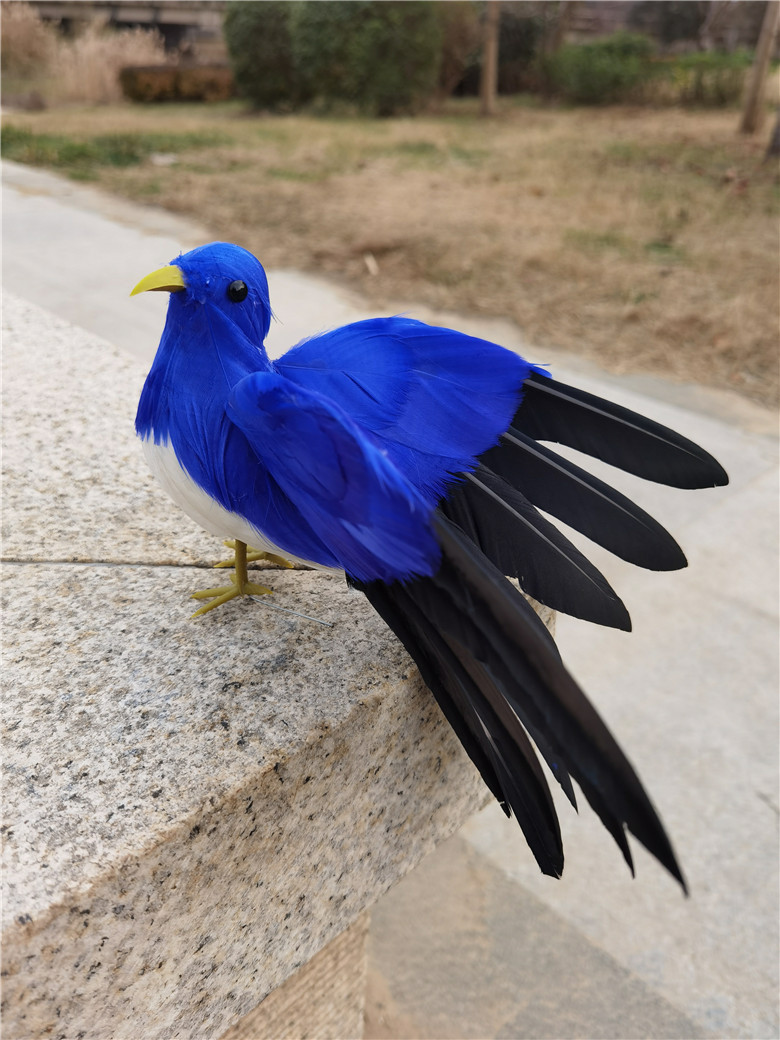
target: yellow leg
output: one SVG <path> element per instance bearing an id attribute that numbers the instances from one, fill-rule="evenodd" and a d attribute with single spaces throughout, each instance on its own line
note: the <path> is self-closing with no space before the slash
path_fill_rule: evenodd
<path id="1" fill-rule="evenodd" d="M 234 545 L 235 551 L 235 574 L 231 579 L 231 585 L 207 589 L 194 593 L 191 598 L 200 599 L 211 599 L 209 603 L 195 611 L 192 617 L 197 617 L 239 596 L 248 595 L 264 595 L 272 593 L 272 589 L 266 586 L 254 583 L 248 581 L 247 566 L 247 547 L 245 543 L 237 540 Z"/>
<path id="2" fill-rule="evenodd" d="M 259 561 L 267 561 L 282 567 L 292 569 L 294 564 L 280 556 L 269 552 L 252 549 L 247 546 L 246 553 L 246 557 L 247 563 Z M 221 561 L 214 565 L 216 569 L 222 568 L 235 567 L 236 561 L 235 556 L 231 559 Z M 235 550 L 237 542 L 230 540 L 223 543 L 226 547 Z"/>

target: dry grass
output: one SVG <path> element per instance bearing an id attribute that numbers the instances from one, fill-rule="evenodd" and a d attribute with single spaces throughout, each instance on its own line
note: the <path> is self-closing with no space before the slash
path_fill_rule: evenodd
<path id="1" fill-rule="evenodd" d="M 5 1 L 0 6 L 0 16 L 2 20 L 2 45 L 0 49 L 2 60 L 2 71 L 4 76 L 21 77 L 32 77 L 40 70 L 48 67 L 53 59 L 56 47 L 56 41 L 54 31 L 43 23 L 33 8 L 28 3 Z"/>
<path id="2" fill-rule="evenodd" d="M 36 93 L 47 106 L 77 102 L 103 104 L 121 101 L 122 95 L 118 77 L 120 68 L 129 65 L 164 64 L 167 60 L 161 35 L 152 29 L 109 30 L 104 22 L 90 21 L 79 34 L 71 38 L 61 36 L 39 18 L 34 9 L 19 0 L 6 0 L 2 5 L 2 56 L 4 101 L 9 95 Z"/>
<path id="3" fill-rule="evenodd" d="M 133 134 L 220 132 L 226 143 L 180 153 L 176 165 L 94 169 L 94 175 L 109 190 L 198 217 L 219 237 L 236 241 L 255 251 L 267 265 L 293 267 L 343 278 L 382 306 L 403 300 L 515 319 L 542 360 L 546 345 L 586 355 L 613 371 L 646 371 L 734 390 L 770 405 L 778 400 L 777 167 L 762 161 L 764 143 L 737 136 L 735 112 L 650 111 L 646 109 L 554 110 L 507 104 L 499 119 L 481 122 L 469 103 L 450 106 L 441 116 L 379 121 L 248 116 L 235 106 L 67 110 L 14 117 L 13 122 L 37 132 L 57 132 L 81 139 L 110 131 Z"/>
<path id="4" fill-rule="evenodd" d="M 73 40 L 59 41 L 53 74 L 56 85 L 57 102 L 84 102 L 107 103 L 121 101 L 122 93 L 118 76 L 122 67 L 136 65 L 163 64 L 167 61 L 162 37 L 156 32 L 138 28 L 130 30 L 112 31 L 99 22 L 92 22 Z"/>

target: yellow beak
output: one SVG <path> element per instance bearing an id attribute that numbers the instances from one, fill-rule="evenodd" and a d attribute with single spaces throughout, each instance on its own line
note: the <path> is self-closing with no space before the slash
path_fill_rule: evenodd
<path id="1" fill-rule="evenodd" d="M 133 296 L 145 291 L 158 291 L 179 292 L 187 287 L 181 270 L 173 264 L 155 271 L 143 278 L 133 289 L 129 295 Z"/>

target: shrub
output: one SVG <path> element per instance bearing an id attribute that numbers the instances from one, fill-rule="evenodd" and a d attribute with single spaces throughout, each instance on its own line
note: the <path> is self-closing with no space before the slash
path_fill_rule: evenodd
<path id="1" fill-rule="evenodd" d="M 565 99 L 576 103 L 597 104 L 630 100 L 633 93 L 658 75 L 658 65 L 652 62 L 653 44 L 648 38 L 637 34 L 620 32 L 604 39 L 581 45 L 565 45 L 546 59 L 546 76 L 555 91 Z"/>
<path id="2" fill-rule="evenodd" d="M 304 95 L 329 101 L 344 101 L 354 104 L 362 111 L 376 116 L 387 116 L 416 109 L 435 93 L 441 57 L 442 29 L 435 3 L 426 0 L 303 0 L 293 6 L 293 44 L 296 63 Z"/>
<path id="3" fill-rule="evenodd" d="M 147 102 L 176 100 L 195 101 L 213 101 L 224 100 L 232 96 L 235 88 L 230 68 L 226 65 L 169 66 L 132 66 L 121 69 L 120 82 L 124 96 L 132 101 Z"/>
<path id="4" fill-rule="evenodd" d="M 672 93 L 671 98 L 675 103 L 716 107 L 738 104 L 741 100 L 747 74 L 753 59 L 749 52 L 740 51 L 729 54 L 714 52 L 698 52 L 679 57 L 670 64 Z"/>
<path id="5" fill-rule="evenodd" d="M 440 27 L 441 43 L 438 93 L 441 98 L 449 97 L 462 80 L 467 69 L 478 64 L 482 32 L 479 7 L 474 0 L 440 0 L 434 5 Z"/>
<path id="6" fill-rule="evenodd" d="M 690 0 L 641 0 L 632 6 L 628 14 L 628 27 L 634 31 L 646 33 L 660 40 L 665 47 L 680 41 L 697 41 L 707 12 L 708 4 L 690 3 Z"/>
<path id="7" fill-rule="evenodd" d="M 153 66 L 129 66 L 121 69 L 119 77 L 122 91 L 125 97 L 129 100 L 141 102 L 168 101 L 175 99 L 177 95 L 176 68 L 172 66 L 151 65 Z"/>
<path id="8" fill-rule="evenodd" d="M 541 16 L 526 13 L 525 5 L 511 4 L 503 4 L 501 10 L 499 32 L 499 92 L 506 94 L 519 93 L 536 85 L 536 59 L 543 41 L 545 29 Z"/>
<path id="9" fill-rule="evenodd" d="M 500 8 L 498 68 L 498 90 L 500 94 L 515 94 L 520 92 L 541 90 L 547 92 L 541 58 L 546 34 L 544 14 L 524 0 L 503 0 Z M 478 96 L 480 92 L 481 55 L 479 45 L 473 59 L 467 66 L 455 92 L 462 96 Z M 482 35 L 481 29 L 476 43 L 481 43 Z"/>
<path id="10" fill-rule="evenodd" d="M 308 100 L 315 96 L 326 101 L 343 100 L 348 96 L 350 55 L 349 46 L 350 3 L 340 3 L 323 0 L 308 3 L 304 1 L 292 5 L 293 16 L 292 35 L 294 60 L 299 79 L 300 95 Z"/>
<path id="11" fill-rule="evenodd" d="M 236 90 L 231 70 L 227 64 L 183 65 L 177 69 L 177 95 L 180 100 L 189 101 L 218 101 L 230 99 Z"/>
<path id="12" fill-rule="evenodd" d="M 232 0 L 226 6 L 223 29 L 237 89 L 255 106 L 273 108 L 298 103 L 299 93 L 293 60 L 290 24 L 294 4 L 278 0 Z"/>

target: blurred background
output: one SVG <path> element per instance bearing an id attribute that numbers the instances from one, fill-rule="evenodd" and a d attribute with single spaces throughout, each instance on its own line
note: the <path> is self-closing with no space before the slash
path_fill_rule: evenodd
<path id="1" fill-rule="evenodd" d="M 213 235 L 246 245 L 268 266 L 322 273 L 343 281 L 383 308 L 407 299 L 441 309 L 510 318 L 533 344 L 583 354 L 614 371 L 649 371 L 739 392 L 767 405 L 777 403 L 777 167 L 770 153 L 778 150 L 777 4 L 762 2 L 390 2 L 121 2 L 13 2 L 2 4 L 3 156 L 42 166 L 133 199 L 197 218 Z"/>
<path id="2" fill-rule="evenodd" d="M 190 246 L 207 238 L 235 240 L 269 266 L 284 337 L 318 330 L 296 322 L 295 297 L 339 320 L 409 309 L 531 351 L 535 361 L 555 361 L 624 392 L 634 408 L 653 395 L 658 418 L 701 438 L 732 473 L 731 504 L 718 513 L 719 537 L 734 546 L 735 564 L 713 540 L 713 514 L 696 499 L 670 499 L 664 519 L 694 552 L 684 575 L 626 577 L 637 630 L 627 651 L 621 636 L 561 621 L 565 657 L 630 746 L 655 767 L 649 780 L 690 869 L 694 898 L 685 902 L 639 852 L 641 879 L 634 884 L 587 814 L 566 823 L 568 877 L 558 885 L 536 876 L 520 837 L 487 809 L 380 902 L 373 915 L 365 1037 L 610 1036 L 777 1036 L 777 902 L 776 577 L 775 438 L 778 393 L 779 13 L 777 0 L 512 2 L 458 0 L 136 1 L 12 0 L 2 3 L 2 157 L 64 177 L 71 195 L 35 170 L 36 183 L 13 175 L 14 209 L 4 220 L 7 285 L 151 361 L 161 316 L 141 335 L 124 303 L 128 288 L 154 264 L 105 254 L 112 224 L 93 255 L 71 229 L 56 244 L 62 260 L 59 284 L 38 282 L 40 261 L 55 240 L 54 203 L 76 207 L 84 228 L 95 219 L 85 188 L 112 198 L 111 219 L 142 235 L 164 234 Z M 327 276 L 328 283 L 291 281 L 285 294 L 285 271 Z"/>

